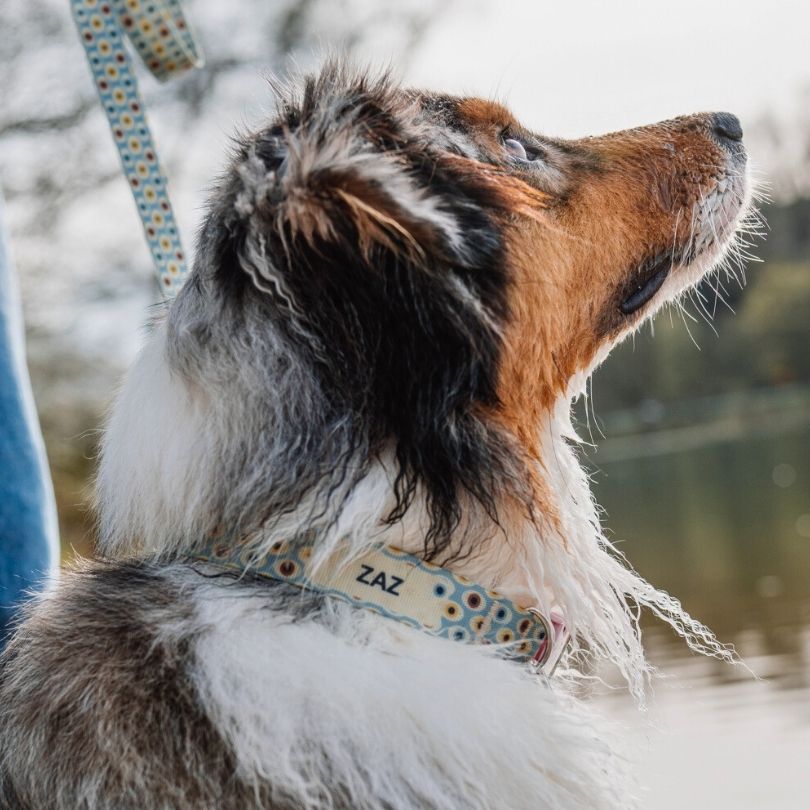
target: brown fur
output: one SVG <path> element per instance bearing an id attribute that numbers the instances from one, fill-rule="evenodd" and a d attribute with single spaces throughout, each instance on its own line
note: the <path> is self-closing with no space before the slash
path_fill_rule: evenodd
<path id="1" fill-rule="evenodd" d="M 563 144 L 569 166 L 564 189 L 534 188 L 530 175 L 506 176 L 501 166 L 491 171 L 475 161 L 468 161 L 479 176 L 491 174 L 512 217 L 507 246 L 511 275 L 510 316 L 504 339 L 499 380 L 499 406 L 491 415 L 520 441 L 528 457 L 542 463 L 537 439 L 554 403 L 564 394 L 569 381 L 577 372 L 588 368 L 602 345 L 643 316 L 628 318 L 617 310 L 628 279 L 651 251 L 664 251 L 683 244 L 690 238 L 689 210 L 720 174 L 727 156 L 709 136 L 705 116 L 692 116 L 661 124 Z M 505 132 L 532 136 L 503 105 L 480 99 L 463 99 L 455 108 L 465 127 L 487 153 L 500 154 L 499 137 Z M 538 512 L 554 522 L 553 501 L 544 481 L 536 474 L 532 481 Z"/>
<path id="2" fill-rule="evenodd" d="M 711 186 L 725 159 L 721 149 L 708 138 L 698 116 L 680 121 L 573 143 L 574 148 L 583 150 L 597 168 L 575 169 L 563 196 L 549 197 L 542 207 L 535 207 L 536 214 L 514 223 L 508 245 L 513 278 L 510 300 L 511 315 L 504 342 L 499 389 L 502 421 L 518 436 L 530 455 L 536 456 L 537 433 L 553 403 L 563 394 L 569 381 L 577 372 L 588 368 L 605 341 L 630 328 L 643 314 L 628 319 L 617 309 L 628 280 L 647 255 L 682 246 L 690 237 L 690 209 Z M 666 146 L 674 143 L 677 157 Z"/>

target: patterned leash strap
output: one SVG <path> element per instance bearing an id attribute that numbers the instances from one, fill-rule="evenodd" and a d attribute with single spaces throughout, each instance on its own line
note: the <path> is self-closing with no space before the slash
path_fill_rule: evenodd
<path id="1" fill-rule="evenodd" d="M 119 154 L 124 172 L 136 203 L 164 296 L 173 297 L 181 287 L 187 273 L 185 256 L 168 194 L 166 178 L 161 168 L 139 91 L 132 61 L 123 42 L 128 38 L 150 71 L 158 80 L 164 81 L 188 69 L 202 66 L 203 60 L 178 0 L 70 0 L 72 11 Z"/>

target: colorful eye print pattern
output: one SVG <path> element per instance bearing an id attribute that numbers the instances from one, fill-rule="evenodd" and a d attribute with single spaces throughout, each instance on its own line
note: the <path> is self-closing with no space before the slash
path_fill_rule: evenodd
<path id="1" fill-rule="evenodd" d="M 237 573 L 274 579 L 330 595 L 438 636 L 465 643 L 500 645 L 505 656 L 526 662 L 550 650 L 557 627 L 536 612 L 522 609 L 513 603 L 447 570 L 390 547 L 382 548 L 347 562 L 329 561 L 312 570 L 310 566 L 313 546 L 287 542 L 276 543 L 268 554 L 259 556 L 247 546 L 234 546 L 214 540 L 191 559 L 217 565 Z"/>
<path id="2" fill-rule="evenodd" d="M 202 63 L 194 38 L 183 15 L 179 0 L 71 0 L 72 13 L 91 68 L 99 96 L 110 125 L 125 175 L 133 195 L 158 275 L 161 288 L 165 297 L 173 297 L 183 284 L 187 271 L 186 261 L 168 194 L 166 179 L 159 163 L 151 132 L 148 126 L 131 59 L 125 48 L 124 39 L 128 38 L 149 69 L 158 79 L 163 80 Z"/>

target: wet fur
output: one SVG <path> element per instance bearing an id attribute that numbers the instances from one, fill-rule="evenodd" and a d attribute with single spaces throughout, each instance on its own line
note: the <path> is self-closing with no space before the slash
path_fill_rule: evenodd
<path id="1" fill-rule="evenodd" d="M 576 143 L 546 139 L 527 130 L 497 103 L 401 90 L 393 81 L 331 65 L 297 89 L 277 88 L 279 112 L 266 128 L 241 140 L 211 199 L 191 279 L 159 318 L 119 395 L 105 435 L 98 490 L 103 562 L 82 564 L 28 610 L 0 667 L 0 808 L 325 808 L 363 810 L 422 808 L 625 808 L 633 804 L 622 755 L 565 687 L 586 656 L 615 663 L 639 697 L 649 670 L 637 632 L 637 606 L 648 606 L 700 650 L 731 657 L 677 602 L 634 573 L 605 538 L 577 452 L 569 405 L 611 346 L 718 263 L 748 202 L 741 158 L 713 139 L 709 117 L 698 116 Z M 289 537 L 316 537 L 316 560 L 340 546 L 351 554 L 387 542 L 449 567 L 526 604 L 560 605 L 577 638 L 561 678 L 546 686 L 487 649 L 450 644 L 329 599 L 183 562 L 214 531 L 226 541 L 262 549 Z M 670 249 L 673 269 L 653 303 L 629 317 L 618 306 L 654 259 Z M 541 167 L 516 163 L 503 152 L 504 137 L 519 138 L 546 155 Z"/>

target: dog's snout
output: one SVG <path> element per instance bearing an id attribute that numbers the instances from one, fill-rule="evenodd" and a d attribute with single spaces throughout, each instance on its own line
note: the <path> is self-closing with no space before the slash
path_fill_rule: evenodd
<path id="1" fill-rule="evenodd" d="M 742 127 L 738 118 L 733 114 L 726 112 L 714 113 L 711 118 L 711 124 L 713 132 L 721 142 L 726 142 L 732 145 L 737 144 L 742 141 L 743 135 Z"/>

